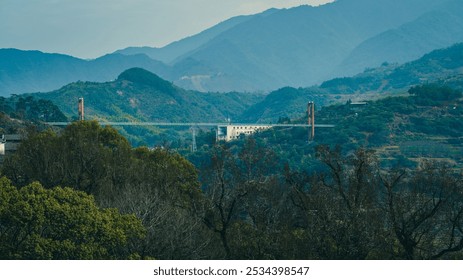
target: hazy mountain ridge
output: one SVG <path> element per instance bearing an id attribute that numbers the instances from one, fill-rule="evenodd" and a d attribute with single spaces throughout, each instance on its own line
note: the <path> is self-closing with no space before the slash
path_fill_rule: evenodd
<path id="1" fill-rule="evenodd" d="M 47 91 L 54 90 L 72 82 L 83 81 L 100 82 L 114 80 L 123 71 L 129 68 L 136 67 L 142 67 L 150 71 L 167 75 L 169 70 L 163 63 L 153 60 L 142 54 L 127 56 L 119 54 L 109 54 L 93 60 L 85 60 L 66 55 L 45 53 L 38 51 L 25 51 L 14 49 L 0 49 L 0 96 L 6 96 L 28 92 Z"/>
<path id="2" fill-rule="evenodd" d="M 167 64 L 169 64 L 179 57 L 188 53 L 199 47 L 221 33 L 237 25 L 250 19 L 253 16 L 237 16 L 216 25 L 197 34 L 169 44 L 162 48 L 144 47 L 129 47 L 115 52 L 126 55 L 145 54 L 153 59 L 161 61 Z M 267 11 L 272 13 L 272 10 Z"/>
<path id="3" fill-rule="evenodd" d="M 334 75 L 348 76 L 358 73 L 368 67 L 378 67 L 382 62 L 395 63 L 403 63 L 417 59 L 424 54 L 436 49 L 444 48 L 463 41 L 463 6 L 460 1 L 449 1 L 444 5 L 440 5 L 433 11 L 426 13 L 415 20 L 402 25 L 398 28 L 389 30 L 371 38 L 365 41 L 355 48 L 347 58 L 345 59 L 334 73 Z"/>
<path id="4" fill-rule="evenodd" d="M 287 86 L 306 87 L 339 76 L 347 76 L 359 72 L 365 67 L 375 67 L 385 61 L 404 61 L 420 56 L 436 47 L 446 47 L 446 43 L 451 44 L 461 36 L 461 11 L 463 2 L 452 0 L 433 1 L 429 0 L 339 0 L 332 3 L 316 7 L 304 6 L 283 10 L 272 9 L 260 14 L 232 18 L 202 32 L 158 49 L 146 48 L 130 48 L 89 61 L 56 54 L 33 53 L 0 49 L 0 95 L 6 96 L 25 92 L 48 91 L 79 80 L 101 82 L 115 79 L 120 72 L 133 67 L 142 67 L 181 87 L 203 91 L 268 91 Z M 435 11 L 454 13 L 453 17 L 439 16 Z M 168 65 L 149 57 L 150 55 L 172 64 Z M 386 44 L 381 48 L 374 47 L 382 44 L 386 40 Z M 365 55 L 355 55 L 359 52 Z"/>
<path id="5" fill-rule="evenodd" d="M 357 75 L 350 77 L 332 79 L 322 83 L 320 87 L 332 93 L 347 93 L 347 94 L 372 92 L 381 93 L 388 91 L 406 90 L 408 87 L 424 83 L 434 83 L 436 82 L 450 85 L 457 88 L 463 88 L 463 43 L 459 43 L 448 48 L 436 50 L 429 53 L 414 61 L 400 65 L 394 64 L 383 64 L 381 67 L 369 69 Z"/>
<path id="6" fill-rule="evenodd" d="M 195 61 L 201 68 L 193 67 L 187 68 L 180 62 L 174 66 L 173 76 L 178 78 L 173 82 L 187 88 L 195 88 L 185 77 L 203 77 L 201 87 L 207 90 L 227 91 L 229 84 L 236 85 L 234 90 L 249 91 L 262 89 L 269 90 L 284 86 L 308 86 L 320 81 L 348 55 L 351 50 L 368 37 L 397 26 L 414 18 L 435 5 L 435 1 L 418 1 L 410 1 L 359 1 L 341 1 L 318 7 L 303 6 L 296 8 L 278 11 L 265 17 L 255 17 L 222 33 L 196 51 L 188 55 L 186 59 Z M 405 11 L 396 14 L 392 11 Z"/>

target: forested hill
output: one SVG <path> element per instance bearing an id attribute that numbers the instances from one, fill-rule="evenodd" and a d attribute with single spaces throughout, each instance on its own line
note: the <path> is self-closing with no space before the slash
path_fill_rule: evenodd
<path id="1" fill-rule="evenodd" d="M 277 154 L 292 166 L 302 168 L 313 168 L 310 163 L 314 158 L 314 147 L 318 145 L 340 146 L 345 153 L 350 153 L 359 148 L 375 149 L 383 164 L 394 166 L 398 164 L 406 166 L 415 167 L 425 160 L 439 160 L 451 165 L 463 166 L 463 104 L 462 91 L 438 84 L 427 84 L 427 85 L 412 87 L 406 96 L 397 96 L 368 102 L 364 105 L 348 102 L 342 104 L 327 106 L 316 111 L 316 123 L 335 124 L 336 128 L 317 128 L 314 142 L 308 143 L 308 131 L 304 128 L 295 128 L 291 129 L 277 128 L 258 134 L 255 138 L 275 150 Z M 293 122 L 300 123 L 306 122 L 306 116 Z M 241 141 L 235 144 L 240 145 Z"/>
<path id="2" fill-rule="evenodd" d="M 405 147 L 404 141 L 418 141 L 437 140 L 436 143 L 455 143 L 456 139 L 463 140 L 463 106 L 462 91 L 438 84 L 428 84 L 420 86 L 412 87 L 408 92 L 408 96 L 389 97 L 384 99 L 369 102 L 365 105 L 359 105 L 349 102 L 345 104 L 329 106 L 324 108 L 318 112 L 318 121 L 336 123 L 336 131 L 320 131 L 320 136 L 318 141 L 330 144 L 341 144 L 345 145 L 379 147 L 390 145 Z"/>
<path id="3" fill-rule="evenodd" d="M 214 122 L 225 123 L 229 119 L 236 120 L 250 106 L 263 100 L 264 95 L 260 93 L 239 93 L 235 92 L 223 93 L 204 93 L 182 89 L 152 73 L 142 68 L 131 68 L 121 73 L 116 80 L 104 83 L 90 82 L 78 82 L 69 84 L 57 90 L 44 93 L 35 93 L 25 95 L 51 101 L 58 106 L 70 120 L 77 120 L 77 100 L 83 96 L 85 104 L 85 120 L 91 120 L 125 122 Z M 135 145 L 156 145 L 161 142 L 181 139 L 175 131 L 171 130 L 163 134 L 162 129 L 155 127 L 119 127 L 118 129 Z"/>
<path id="4" fill-rule="evenodd" d="M 85 108 L 87 119 L 95 119 L 113 121 L 150 121 L 173 122 L 206 122 L 210 121 L 223 122 L 228 118 L 234 118 L 239 115 L 252 104 L 262 99 L 261 94 L 235 93 L 202 93 L 194 91 L 188 91 L 180 88 L 150 72 L 140 68 L 132 68 L 121 73 L 116 81 L 104 83 L 79 82 L 70 84 L 58 90 L 46 93 L 38 93 L 32 94 L 40 98 L 51 100 L 69 116 L 77 116 L 77 99 L 82 96 L 85 100 Z"/>
<path id="5" fill-rule="evenodd" d="M 29 126 L 38 126 L 42 128 L 45 126 L 41 122 L 58 122 L 67 121 L 67 118 L 55 104 L 48 100 L 38 99 L 31 96 L 23 97 L 25 96 L 14 96 L 9 98 L 0 97 L 0 134 L 18 134 L 24 132 Z"/>

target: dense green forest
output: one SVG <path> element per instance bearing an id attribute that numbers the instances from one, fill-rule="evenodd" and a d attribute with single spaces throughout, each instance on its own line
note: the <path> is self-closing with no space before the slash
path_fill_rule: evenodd
<path id="1" fill-rule="evenodd" d="M 420 165 L 423 160 L 430 159 L 443 162 L 459 168 L 463 167 L 463 103 L 461 91 L 441 84 L 424 84 L 426 85 L 411 87 L 408 94 L 357 104 L 348 100 L 342 104 L 318 107 L 316 113 L 316 123 L 337 125 L 335 128 L 315 128 L 315 140 L 308 142 L 308 128 L 292 128 L 278 127 L 256 134 L 256 140 L 279 155 L 279 167 L 289 164 L 295 169 L 308 171 L 319 168 L 320 163 L 316 159 L 314 155 L 314 148 L 319 145 L 342 146 L 346 154 L 351 153 L 360 148 L 375 149 L 381 164 L 385 167 L 400 165 L 404 167 L 415 168 Z M 188 149 L 175 146 L 181 154 L 185 156 L 197 166 L 206 158 L 210 148 L 215 142 L 215 130 L 200 132 L 196 139 L 198 151 L 191 153 Z M 296 119 L 281 118 L 280 122 L 301 123 L 307 122 L 307 115 Z M 243 140 L 229 143 L 238 147 L 242 146 Z"/>
<path id="2" fill-rule="evenodd" d="M 317 169 L 309 162 L 307 168 L 298 168 L 287 162 L 280 168 L 281 156 L 259 137 L 242 139 L 239 143 L 215 143 L 201 159 L 199 169 L 173 150 L 163 149 L 132 148 L 128 141 L 111 127 L 101 127 L 95 122 L 75 122 L 58 133 L 49 130 L 30 134 L 15 154 L 7 158 L 2 168 L 1 199 L 5 202 L 0 209 L 1 258 L 34 259 L 124 259 L 129 258 L 186 259 L 462 259 L 463 239 L 463 200 L 461 172 L 442 162 L 423 161 L 416 167 L 383 167 L 375 150 L 360 147 L 346 154 L 341 146 L 315 145 L 310 152 L 318 165 Z"/>
<path id="3" fill-rule="evenodd" d="M 13 96 L 9 98 L 0 97 L 0 134 L 15 134 L 23 132 L 29 127 L 38 127 L 42 129 L 46 126 L 41 124 L 42 122 L 67 121 L 67 118 L 55 104 L 51 101 L 42 99 L 38 99 L 31 96 L 24 97 L 22 96 Z"/>

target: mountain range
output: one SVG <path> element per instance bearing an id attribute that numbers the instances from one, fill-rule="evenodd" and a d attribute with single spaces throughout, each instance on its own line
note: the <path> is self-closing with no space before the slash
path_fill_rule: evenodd
<path id="1" fill-rule="evenodd" d="M 77 101 L 79 97 L 85 97 L 86 111 L 91 119 L 118 121 L 199 122 L 224 122 L 230 118 L 233 122 L 268 123 L 276 123 L 280 117 L 298 118 L 303 115 L 308 101 L 315 101 L 318 107 L 334 103 L 344 103 L 348 100 L 362 100 L 382 97 L 387 94 L 404 93 L 412 86 L 430 83 L 442 84 L 461 90 L 463 89 L 463 43 L 444 49 L 436 50 L 414 61 L 403 64 L 384 64 L 380 67 L 369 69 L 354 76 L 329 80 L 316 87 L 300 88 L 284 87 L 267 94 L 230 92 L 226 93 L 205 93 L 181 88 L 144 69 L 134 68 L 122 72 L 116 80 L 104 83 L 86 82 L 71 83 L 56 91 L 30 94 L 36 98 L 51 100 L 70 118 L 77 115 Z"/>
<path id="2" fill-rule="evenodd" d="M 183 88 L 208 92 L 247 91 L 269 91 L 286 86 L 297 87 L 307 87 L 337 77 L 351 76 L 368 68 L 374 68 L 386 62 L 390 64 L 411 61 L 435 49 L 444 48 L 463 41 L 463 0 L 339 0 L 332 3 L 316 7 L 304 6 L 288 9 L 272 9 L 259 14 L 232 18 L 198 34 L 170 44 L 162 48 L 132 47 L 92 60 L 84 60 L 65 55 L 7 49 L 0 49 L 0 96 L 30 92 L 54 90 L 72 82 L 81 81 L 102 82 L 115 80 L 120 73 L 129 68 L 141 67 Z"/>
<path id="3" fill-rule="evenodd" d="M 328 104 L 349 104 L 353 101 L 380 99 L 386 96 L 405 95 L 412 86 L 434 84 L 463 91 L 463 43 L 444 49 L 435 50 L 414 61 L 403 64 L 384 64 L 380 67 L 369 69 L 352 77 L 336 78 L 325 82 L 318 86 L 303 88 L 283 87 L 268 94 L 231 92 L 227 93 L 206 93 L 183 89 L 142 68 L 132 68 L 123 72 L 113 81 L 100 83 L 96 82 L 74 82 L 54 91 L 39 93 L 16 95 L 9 98 L 0 97 L 0 114 L 2 118 L 2 129 L 12 129 L 24 120 L 37 121 L 61 121 L 77 119 L 77 100 L 84 96 L 86 119 L 91 120 L 126 122 L 138 121 L 147 122 L 215 122 L 224 123 L 230 120 L 234 123 L 270 123 L 294 121 L 304 124 L 307 101 L 314 101 L 318 110 Z M 179 139 L 177 130 L 163 130 L 151 127 L 126 127 L 118 129 L 135 145 L 151 145 L 155 143 L 161 143 L 167 139 Z M 322 122 L 333 123 L 330 118 L 321 121 L 320 116 L 316 119 Z M 454 103 L 451 107 L 461 109 Z M 430 107 L 433 103 L 426 100 Z M 406 108 L 407 104 L 398 105 Z"/>
<path id="4" fill-rule="evenodd" d="M 174 50 L 181 46 L 188 51 L 168 60 L 144 48 L 137 51 L 169 64 L 172 70 L 170 80 L 181 87 L 206 91 L 221 91 L 236 90 L 241 91 L 270 90 L 286 86 L 305 87 L 336 77 L 350 76 L 358 73 L 369 67 L 378 67 L 382 62 L 402 63 L 416 59 L 428 52 L 463 41 L 463 2 L 452 0 L 440 1 L 418 0 L 340 0 L 333 3 L 317 7 L 303 6 L 291 9 L 277 10 L 273 9 L 257 15 L 236 18 L 218 25 L 197 35 L 156 50 L 165 52 Z M 131 48 L 129 53 L 123 49 L 120 53 L 135 54 L 137 49 Z M 198 48 L 198 41 L 203 43 Z"/>
<path id="5" fill-rule="evenodd" d="M 100 82 L 114 80 L 123 71 L 136 65 L 157 73 L 163 73 L 165 66 L 161 63 L 153 60 L 142 54 L 129 56 L 118 54 L 110 54 L 91 61 L 84 60 L 73 57 L 67 55 L 43 53 L 39 51 L 24 51 L 13 49 L 0 49 L 0 96 L 6 96 L 28 92 L 51 91 L 73 82 L 82 81 L 91 81 Z"/>

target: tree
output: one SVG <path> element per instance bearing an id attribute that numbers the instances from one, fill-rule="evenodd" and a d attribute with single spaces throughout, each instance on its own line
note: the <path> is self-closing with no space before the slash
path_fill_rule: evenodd
<path id="1" fill-rule="evenodd" d="M 296 244 L 305 249 L 298 252 L 298 258 L 343 259 L 355 259 L 378 258 L 386 244 L 384 240 L 386 231 L 384 227 L 384 221 L 379 202 L 380 193 L 378 171 L 378 162 L 372 150 L 359 149 L 349 156 L 342 155 L 340 148 L 332 149 L 326 146 L 318 146 L 316 150 L 319 160 L 325 164 L 325 169 L 312 175 L 286 170 L 287 183 L 291 189 L 291 202 L 294 207 L 296 231 L 294 233 Z"/>
<path id="2" fill-rule="evenodd" d="M 237 170 L 234 176 L 239 188 L 246 191 L 246 195 L 241 199 L 239 209 L 240 217 L 234 224 L 231 231 L 232 238 L 231 243 L 233 250 L 233 257 L 241 259 L 274 259 L 282 255 L 285 248 L 280 246 L 281 233 L 285 223 L 285 219 L 282 215 L 285 209 L 284 205 L 286 200 L 285 192 L 280 183 L 279 168 L 277 168 L 279 159 L 271 149 L 269 149 L 252 137 L 245 138 L 242 148 L 238 152 L 234 160 L 237 166 Z"/>
<path id="3" fill-rule="evenodd" d="M 449 101 L 457 99 L 463 96 L 462 92 L 454 89 L 447 86 L 443 86 L 438 84 L 426 84 L 424 85 L 416 86 L 409 89 L 408 93 L 414 96 L 418 104 L 428 104 L 433 105 L 440 102 Z"/>
<path id="4" fill-rule="evenodd" d="M 3 167 L 3 171 L 16 185 L 23 186 L 38 180 L 43 186 L 49 188 L 59 185 L 71 186 L 76 189 L 84 191 L 90 194 L 107 193 L 117 187 L 125 184 L 129 178 L 124 175 L 130 164 L 131 148 L 127 140 L 111 127 L 100 127 L 97 122 L 75 122 L 65 128 L 60 136 L 50 130 L 38 133 L 31 133 L 27 139 L 23 141 L 15 155 L 7 160 Z"/>
<path id="5" fill-rule="evenodd" d="M 117 207 L 123 213 L 135 213 L 148 230 L 147 237 L 144 241 L 142 254 L 164 259 L 175 259 L 204 258 L 206 249 L 198 250 L 204 248 L 210 239 L 198 233 L 204 232 L 204 226 L 196 213 L 202 211 L 202 195 L 195 167 L 181 156 L 168 150 L 160 149 L 150 150 L 146 148 L 132 149 L 126 139 L 111 127 L 100 127 L 97 122 L 77 122 L 67 126 L 60 135 L 50 131 L 32 134 L 23 142 L 15 155 L 7 159 L 3 168 L 4 174 L 13 180 L 16 185 L 24 186 L 38 180 L 45 188 L 52 188 L 57 185 L 68 186 L 94 196 L 96 201 L 100 207 Z M 191 232 L 199 232 L 192 236 Z"/>
<path id="6" fill-rule="evenodd" d="M 426 162 L 417 170 L 409 174 L 405 171 L 397 171 L 381 177 L 386 191 L 385 207 L 391 229 L 396 238 L 398 245 L 396 258 L 405 259 L 438 259 L 448 257 L 463 249 L 463 199 L 461 175 L 452 174 L 450 169 L 439 164 Z"/>
<path id="7" fill-rule="evenodd" d="M 210 230 L 218 235 L 221 245 L 224 259 L 254 259 L 275 258 L 278 247 L 271 238 L 278 236 L 278 230 L 274 230 L 279 222 L 281 196 L 277 176 L 272 174 L 277 163 L 275 155 L 269 150 L 260 145 L 252 138 L 247 138 L 243 146 L 238 150 L 233 151 L 228 145 L 216 145 L 213 149 L 209 164 L 203 171 L 202 176 L 205 187 L 206 205 L 204 217 L 204 222 Z"/>
<path id="8" fill-rule="evenodd" d="M 66 177 L 63 171 L 64 161 L 62 158 L 64 154 L 62 151 L 58 136 L 52 130 L 48 130 L 41 133 L 34 132 L 30 134 L 28 139 L 22 142 L 17 152 L 12 156 L 6 158 L 3 168 L 3 173 L 18 186 L 24 186 L 35 181 L 40 181 L 43 186 L 50 187 L 61 185 Z"/>
<path id="9" fill-rule="evenodd" d="M 217 145 L 213 148 L 210 165 L 204 178 L 204 182 L 206 185 L 206 193 L 208 200 L 204 217 L 204 222 L 208 228 L 219 235 L 222 244 L 226 259 L 231 258 L 232 254 L 229 242 L 229 232 L 232 224 L 238 212 L 239 205 L 247 194 L 247 190 L 239 186 L 232 175 L 236 168 L 236 164 L 229 149 L 225 146 Z"/>
<path id="10" fill-rule="evenodd" d="M 210 237 L 198 214 L 202 212 L 203 195 L 200 189 L 196 171 L 193 165 L 179 155 L 168 150 L 162 149 L 150 150 L 143 147 L 134 150 L 129 169 L 123 173 L 131 179 L 127 184 L 119 188 L 113 195 L 102 197 L 100 203 L 107 206 L 116 207 L 125 213 L 134 213 L 141 219 L 148 232 L 143 245 L 144 254 L 160 259 L 203 259 L 209 257 L 208 246 L 210 242 Z"/>
<path id="11" fill-rule="evenodd" d="M 321 183 L 314 187 L 313 191 L 324 196 L 328 203 L 320 204 L 321 198 L 314 203 L 322 207 L 317 212 L 320 222 L 329 221 L 335 230 L 328 229 L 328 234 L 332 236 L 336 249 L 337 258 L 358 259 L 366 259 L 382 245 L 375 242 L 381 240 L 382 230 L 382 216 L 378 205 L 379 193 L 378 160 L 372 150 L 359 149 L 349 157 L 342 156 L 340 149 L 331 150 L 325 146 L 318 146 L 317 152 L 320 159 L 328 168 L 328 173 L 320 177 Z"/>
<path id="12" fill-rule="evenodd" d="M 96 205 L 93 197 L 82 192 L 67 188 L 58 187 L 50 189 L 46 189 L 36 182 L 19 189 L 12 185 L 4 176 L 0 181 L 0 259 L 117 259 L 140 258 L 136 245 L 145 237 L 145 231 L 140 220 L 133 215 L 121 215 L 117 209 L 100 209 Z"/>
<path id="13" fill-rule="evenodd" d="M 449 168 L 444 165 L 426 162 L 415 170 L 394 169 L 380 170 L 377 159 L 372 151 L 361 149 L 349 156 L 342 155 L 340 149 L 333 150 L 325 146 L 318 146 L 317 152 L 320 159 L 327 166 L 327 170 L 314 176 L 295 176 L 288 170 L 287 181 L 293 189 L 292 203 L 299 209 L 301 229 L 296 237 L 306 243 L 301 243 L 306 249 L 309 258 L 336 259 L 363 259 L 367 258 L 394 259 L 430 259 L 457 258 L 463 248 L 463 202 L 461 174 L 456 174 Z"/>

